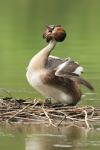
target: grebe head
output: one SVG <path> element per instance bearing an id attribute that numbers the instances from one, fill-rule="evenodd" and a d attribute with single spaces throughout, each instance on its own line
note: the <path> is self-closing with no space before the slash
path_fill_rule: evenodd
<path id="1" fill-rule="evenodd" d="M 60 26 L 62 25 L 49 25 L 45 27 L 47 28 L 43 35 L 43 39 L 44 37 L 48 43 L 49 41 L 54 39 L 55 41 L 60 42 L 64 41 L 64 40 L 66 37 L 66 32 L 63 28 L 63 27 Z"/>

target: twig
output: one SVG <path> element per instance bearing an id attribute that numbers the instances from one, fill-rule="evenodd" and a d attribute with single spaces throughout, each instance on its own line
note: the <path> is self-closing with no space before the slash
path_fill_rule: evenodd
<path id="1" fill-rule="evenodd" d="M 45 115 L 49 121 L 49 125 L 53 125 L 55 127 L 57 126 L 53 124 L 52 121 L 48 115 L 48 114 L 44 108 L 42 106 L 42 109 Z"/>
<path id="2" fill-rule="evenodd" d="M 58 105 L 49 105 L 51 106 L 45 105 L 43 107 L 43 103 L 40 102 L 42 101 L 37 101 L 37 99 L 32 100 L 30 99 L 32 101 L 26 101 L 22 99 L 19 100 L 10 98 L 2 98 L 0 102 L 0 121 L 2 122 L 6 121 L 7 123 L 9 120 L 9 123 L 15 121 L 15 122 L 19 122 L 21 121 L 23 122 L 28 121 L 32 122 L 40 120 L 42 122 L 47 123 L 55 127 L 59 127 L 60 125 L 64 125 L 68 126 L 70 124 L 81 126 L 84 124 L 87 129 L 90 129 L 91 127 L 91 123 L 96 122 L 100 122 L 100 108 L 98 107 L 95 108 L 91 106 L 83 107 L 67 107 L 67 106 L 62 104 L 62 105 L 58 107 Z"/>
<path id="3" fill-rule="evenodd" d="M 94 107 L 90 107 L 92 108 L 92 115 L 91 113 L 90 118 L 93 118 L 95 108 Z"/>
<path id="4" fill-rule="evenodd" d="M 88 120 L 87 115 L 87 111 L 85 110 L 83 110 L 83 112 L 85 115 L 85 121 L 87 129 L 90 129 L 90 127 L 87 120 Z"/>
<path id="5" fill-rule="evenodd" d="M 7 122 L 12 119 L 23 111 L 31 105 L 32 105 L 32 103 L 25 106 L 25 107 L 17 112 L 12 116 L 8 119 L 5 121 Z M 37 100 L 33 106 L 34 107 L 37 105 L 38 101 Z"/>
<path id="6" fill-rule="evenodd" d="M 60 126 L 63 121 L 66 117 L 65 115 L 60 122 L 59 122 L 57 126 Z"/>

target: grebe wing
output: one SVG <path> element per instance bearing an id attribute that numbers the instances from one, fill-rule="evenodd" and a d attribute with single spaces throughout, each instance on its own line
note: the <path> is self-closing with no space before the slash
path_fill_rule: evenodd
<path id="1" fill-rule="evenodd" d="M 73 61 L 74 60 L 69 59 L 68 60 L 61 64 L 57 67 L 55 72 L 55 76 L 64 77 L 62 78 L 67 78 L 73 81 L 77 84 L 80 85 L 81 84 L 90 89 L 90 90 L 94 90 L 94 89 L 90 83 L 81 77 L 80 76 L 84 69 L 83 70 L 83 66 L 82 68 L 78 63 Z"/>
<path id="2" fill-rule="evenodd" d="M 45 68 L 46 66 L 46 68 L 51 70 L 56 68 L 60 65 L 66 61 L 67 60 L 61 59 L 58 57 L 50 55 L 48 58 L 47 62 Z"/>
<path id="3" fill-rule="evenodd" d="M 82 74 L 84 70 L 82 66 L 79 65 L 79 63 L 74 61 L 69 58 L 67 59 L 66 60 L 66 61 L 59 65 L 56 70 L 55 74 L 57 75 L 61 75 L 72 74 L 80 76 L 81 74 L 81 72 Z"/>
<path id="4" fill-rule="evenodd" d="M 63 78 L 65 81 L 66 79 L 68 80 L 66 81 L 71 80 L 80 85 L 81 84 L 85 86 L 91 90 L 93 90 L 93 88 L 91 84 L 87 81 L 85 80 L 81 77 L 80 78 L 81 72 L 82 74 L 84 70 L 82 66 L 79 65 L 79 63 L 74 61 L 69 58 L 63 59 L 58 58 L 60 57 L 50 56 L 49 56 L 46 66 L 46 68 L 51 70 L 55 70 L 55 78 L 56 76 L 60 77 L 64 77 Z"/>
<path id="5" fill-rule="evenodd" d="M 63 59 L 62 59 L 58 57 L 52 56 L 50 55 L 48 58 L 48 60 L 45 67 L 47 67 L 45 68 L 52 70 L 50 69 L 55 69 L 58 71 L 55 73 L 63 74 L 70 73 L 74 73 L 78 75 L 80 75 L 83 71 L 84 70 L 83 67 L 82 67 L 76 62 L 72 60 L 70 59 L 72 58 L 67 57 L 69 58 Z"/>

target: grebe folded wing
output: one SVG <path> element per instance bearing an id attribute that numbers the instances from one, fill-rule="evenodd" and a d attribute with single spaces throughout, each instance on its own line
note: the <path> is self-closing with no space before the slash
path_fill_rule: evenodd
<path id="1" fill-rule="evenodd" d="M 48 61 L 47 61 L 45 66 L 47 70 L 48 69 L 54 69 L 58 67 L 60 65 L 65 62 L 65 60 L 55 56 L 50 55 L 48 58 Z"/>
<path id="2" fill-rule="evenodd" d="M 58 66 L 57 68 L 56 75 L 59 74 L 57 75 L 63 74 L 61 75 L 66 74 L 71 74 L 72 73 L 80 76 L 81 74 L 81 72 L 82 74 L 84 70 L 82 66 L 79 65 L 79 63 L 74 61 L 69 58 L 67 59 L 66 60 L 66 61 Z"/>
<path id="3" fill-rule="evenodd" d="M 94 90 L 94 89 L 90 83 L 81 77 L 81 72 L 82 74 L 84 70 L 82 66 L 78 65 L 80 64 L 70 59 L 68 59 L 63 63 L 61 64 L 56 68 L 55 75 L 58 76 L 62 77 L 67 78 L 75 82 L 79 85 L 81 84 L 88 88 L 88 89 L 93 90 Z"/>

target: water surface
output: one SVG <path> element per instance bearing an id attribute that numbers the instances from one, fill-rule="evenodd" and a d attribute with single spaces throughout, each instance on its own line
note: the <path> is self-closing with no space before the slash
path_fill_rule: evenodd
<path id="1" fill-rule="evenodd" d="M 90 131 L 84 128 L 80 128 L 76 126 L 72 126 L 60 128 L 59 129 L 54 127 L 49 127 L 45 125 L 34 124 L 34 125 L 21 124 L 17 125 L 13 124 L 12 125 L 6 124 L 6 125 L 0 126 L 1 133 L 0 134 L 0 149 L 7 150 L 13 150 L 11 149 L 20 150 L 61 150 L 65 149 L 74 150 L 78 149 L 80 150 L 84 149 L 85 150 L 99 150 L 100 148 L 100 129 L 98 125 L 94 127 L 94 130 L 90 130 Z M 5 141 L 5 145 L 4 143 Z"/>

